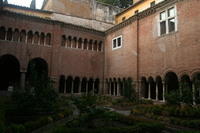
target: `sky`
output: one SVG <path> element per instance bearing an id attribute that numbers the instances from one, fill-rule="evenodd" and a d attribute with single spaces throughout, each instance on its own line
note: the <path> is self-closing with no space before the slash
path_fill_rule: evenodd
<path id="1" fill-rule="evenodd" d="M 8 3 L 11 4 L 23 6 L 29 7 L 31 3 L 32 0 L 8 0 Z M 36 0 L 36 8 L 39 9 L 41 8 L 43 1 L 44 0 Z"/>

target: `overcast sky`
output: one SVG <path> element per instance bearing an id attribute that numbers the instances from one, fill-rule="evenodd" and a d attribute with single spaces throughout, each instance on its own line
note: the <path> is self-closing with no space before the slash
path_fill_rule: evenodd
<path id="1" fill-rule="evenodd" d="M 29 7 L 31 3 L 32 0 L 8 0 L 9 5 L 10 4 L 13 4 L 23 6 Z M 41 8 L 43 1 L 44 0 L 36 0 L 36 8 L 39 9 Z"/>

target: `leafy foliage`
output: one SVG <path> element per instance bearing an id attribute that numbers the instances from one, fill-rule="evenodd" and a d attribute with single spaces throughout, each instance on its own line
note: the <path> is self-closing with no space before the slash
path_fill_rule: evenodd
<path id="1" fill-rule="evenodd" d="M 131 4 L 132 6 L 132 0 L 96 0 L 100 2 L 101 2 L 115 6 L 122 8 L 126 8 L 130 6 Z"/>

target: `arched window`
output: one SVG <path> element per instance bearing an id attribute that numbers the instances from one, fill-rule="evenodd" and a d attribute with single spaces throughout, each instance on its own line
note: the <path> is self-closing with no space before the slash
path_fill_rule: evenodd
<path id="1" fill-rule="evenodd" d="M 97 51 L 97 39 L 94 43 L 94 45 L 93 50 L 96 51 Z"/>
<path id="2" fill-rule="evenodd" d="M 72 48 L 76 48 L 77 46 L 77 39 L 78 38 L 74 37 L 72 43 L 73 41 L 72 46 Z"/>
<path id="3" fill-rule="evenodd" d="M 64 34 L 62 37 L 61 46 L 64 47 L 65 47 L 66 40 L 66 36 Z"/>
<path id="4" fill-rule="evenodd" d="M 33 35 L 32 31 L 29 31 L 28 34 L 27 43 L 32 44 L 33 36 Z"/>
<path id="5" fill-rule="evenodd" d="M 35 32 L 34 37 L 34 44 L 38 44 L 39 42 L 39 33 L 37 32 Z"/>
<path id="6" fill-rule="evenodd" d="M 26 31 L 24 30 L 23 29 L 20 33 L 20 42 L 25 42 L 26 40 Z"/>
<path id="7" fill-rule="evenodd" d="M 43 32 L 42 32 L 40 36 L 40 45 L 44 45 L 45 40 L 45 36 Z"/>
<path id="8" fill-rule="evenodd" d="M 102 41 L 100 41 L 98 45 L 98 51 L 102 51 Z"/>
<path id="9" fill-rule="evenodd" d="M 87 39 L 84 39 L 84 49 L 87 49 L 88 47 L 88 43 Z"/>
<path id="10" fill-rule="evenodd" d="M 93 48 L 93 40 L 90 40 L 89 43 L 89 50 L 92 50 Z"/>
<path id="11" fill-rule="evenodd" d="M 49 32 L 46 36 L 46 45 L 51 45 L 51 34 Z"/>
<path id="12" fill-rule="evenodd" d="M 79 38 L 78 43 L 78 48 L 81 49 L 82 49 L 82 38 Z"/>
<path id="13" fill-rule="evenodd" d="M 7 39 L 8 41 L 12 41 L 13 33 L 12 32 L 12 28 L 9 28 L 7 32 Z"/>
<path id="14" fill-rule="evenodd" d="M 5 38 L 6 32 L 5 27 L 1 27 L 0 30 L 0 40 L 5 40 Z"/>
<path id="15" fill-rule="evenodd" d="M 13 41 L 18 42 L 19 40 L 19 30 L 17 29 L 15 29 L 13 36 Z"/>
<path id="16" fill-rule="evenodd" d="M 70 35 L 67 40 L 67 47 L 70 48 L 71 48 L 72 43 L 72 39 Z"/>

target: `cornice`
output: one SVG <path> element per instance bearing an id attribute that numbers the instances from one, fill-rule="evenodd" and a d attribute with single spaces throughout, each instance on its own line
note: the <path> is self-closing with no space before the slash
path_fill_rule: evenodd
<path id="1" fill-rule="evenodd" d="M 135 15 L 120 23 L 107 30 L 105 33 L 106 34 L 112 33 L 132 23 L 137 20 L 139 20 L 151 15 L 155 13 L 161 9 L 159 8 L 165 7 L 167 5 L 175 3 L 179 1 L 184 1 L 182 0 L 166 0 L 156 5 L 141 12 Z"/>
<path id="2" fill-rule="evenodd" d="M 63 27 L 75 30 L 77 30 L 85 32 L 91 33 L 102 36 L 105 36 L 105 33 L 104 32 L 93 29 L 88 28 L 81 26 L 71 24 L 58 21 L 45 18 L 43 18 L 36 16 L 32 16 L 19 13 L 16 13 L 8 11 L 7 11 L 4 10 L 0 12 L 0 15 L 5 16 L 10 16 L 14 18 L 23 19 L 21 20 L 25 19 L 28 20 L 32 20 L 36 22 L 40 22 L 52 25 L 59 25 Z"/>

